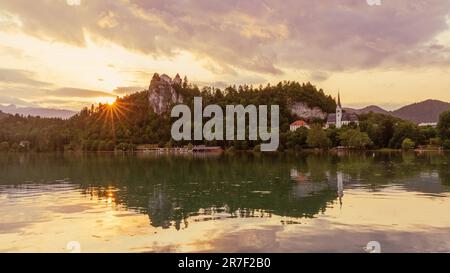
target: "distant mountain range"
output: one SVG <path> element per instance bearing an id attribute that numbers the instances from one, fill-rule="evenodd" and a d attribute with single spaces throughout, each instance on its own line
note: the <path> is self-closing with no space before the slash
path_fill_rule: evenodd
<path id="1" fill-rule="evenodd" d="M 14 115 L 17 114 L 26 116 L 30 115 L 31 116 L 39 116 L 45 118 L 58 118 L 67 119 L 77 114 L 77 112 L 68 110 L 56 109 L 43 108 L 33 107 L 18 107 L 14 105 L 10 105 L 6 106 L 0 105 L 0 110 L 4 116 L 6 112 L 6 114 L 10 114 Z M 0 113 L 0 117 L 2 116 Z"/>
<path id="2" fill-rule="evenodd" d="M 417 123 L 431 123 L 438 122 L 439 116 L 442 112 L 450 110 L 450 103 L 437 100 L 428 100 L 421 102 L 412 104 L 405 106 L 393 111 L 389 111 L 374 105 L 368 106 L 360 109 L 348 108 L 344 108 L 345 112 L 358 114 L 358 115 L 372 112 L 381 114 L 390 115 Z M 14 105 L 4 106 L 0 104 L 0 118 L 4 117 L 7 114 L 17 114 L 27 116 L 37 116 L 49 118 L 60 118 L 67 119 L 77 114 L 77 112 L 68 110 L 31 107 L 18 107 Z"/>
<path id="3" fill-rule="evenodd" d="M 445 102 L 437 100 L 427 100 L 425 101 L 408 105 L 394 111 L 388 111 L 380 107 L 373 105 L 361 109 L 345 108 L 348 113 L 363 114 L 372 112 L 374 113 L 378 113 L 395 116 L 402 119 L 411 121 L 417 123 L 431 123 L 438 122 L 440 114 L 443 112 L 450 110 L 450 103 Z"/>

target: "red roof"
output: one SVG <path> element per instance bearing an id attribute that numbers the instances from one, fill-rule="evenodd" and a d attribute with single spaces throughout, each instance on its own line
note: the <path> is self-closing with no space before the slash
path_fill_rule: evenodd
<path id="1" fill-rule="evenodd" d="M 289 126 L 305 126 L 309 125 L 304 121 L 302 120 L 298 120 L 294 122 Z"/>

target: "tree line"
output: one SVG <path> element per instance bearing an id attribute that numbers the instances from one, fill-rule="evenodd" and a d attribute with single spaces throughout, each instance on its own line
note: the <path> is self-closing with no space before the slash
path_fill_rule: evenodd
<path id="1" fill-rule="evenodd" d="M 292 114 L 290 107 L 294 102 L 304 102 L 310 107 L 317 107 L 326 113 L 335 113 L 336 103 L 334 99 L 310 83 L 302 83 L 287 81 L 278 84 L 255 87 L 247 85 L 232 86 L 222 89 L 211 87 L 200 88 L 189 83 L 186 78 L 181 86 L 175 86 L 176 91 L 183 96 L 185 102 L 192 107 L 193 97 L 202 96 L 204 104 L 217 104 L 224 109 L 226 105 L 250 105 L 280 105 L 280 150 L 292 149 L 319 148 L 326 149 L 341 146 L 357 148 L 391 148 L 395 149 L 406 148 L 412 149 L 420 145 L 443 146 L 450 149 L 450 112 L 441 115 L 438 128 L 420 127 L 413 123 L 387 115 L 371 113 L 359 116 L 359 124 L 351 124 L 339 129 L 332 127 L 323 129 L 324 120 L 309 120 L 311 129 L 301 128 L 294 132 L 289 131 L 289 124 L 298 118 Z M 95 151 L 134 150 L 139 144 L 153 144 L 162 147 L 168 147 L 205 144 L 232 150 L 258 150 L 260 143 L 256 141 L 218 141 L 174 142 L 171 138 L 170 131 L 173 120 L 169 113 L 158 115 L 153 112 L 149 103 L 147 90 L 118 98 L 114 104 L 99 104 L 84 108 L 75 116 L 67 120 L 14 115 L 3 116 L 0 120 L 0 151 L 30 151 L 43 152 L 68 151 Z"/>

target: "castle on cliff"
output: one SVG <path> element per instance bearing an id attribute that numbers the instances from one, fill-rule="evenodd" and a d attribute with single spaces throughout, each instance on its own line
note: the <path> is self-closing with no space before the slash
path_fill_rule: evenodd
<path id="1" fill-rule="evenodd" d="M 150 106 L 155 113 L 159 115 L 163 114 L 168 112 L 171 105 L 183 103 L 183 97 L 177 92 L 177 88 L 182 87 L 182 80 L 179 74 L 176 75 L 174 79 L 165 74 L 160 76 L 157 72 L 153 76 L 149 86 L 149 92 L 148 97 Z"/>

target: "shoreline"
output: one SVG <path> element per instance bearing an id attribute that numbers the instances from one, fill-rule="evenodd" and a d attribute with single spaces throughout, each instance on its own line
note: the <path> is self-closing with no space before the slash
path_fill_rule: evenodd
<path id="1" fill-rule="evenodd" d="M 393 152 L 397 153 L 401 152 L 402 153 L 443 153 L 450 152 L 450 149 L 414 149 L 410 150 L 394 149 L 385 148 L 381 149 L 351 149 L 347 148 L 343 149 L 337 149 L 335 148 L 326 150 L 320 149 L 309 148 L 296 150 L 290 149 L 280 151 L 268 152 L 264 152 L 251 150 L 238 150 L 228 151 L 225 149 L 210 151 L 197 151 L 187 150 L 180 148 L 171 150 L 167 148 L 160 149 L 162 150 L 138 151 L 98 151 L 59 151 L 47 152 L 25 151 L 1 151 L 0 154 L 137 154 L 141 155 L 145 154 L 160 155 L 181 155 L 222 154 L 237 154 L 241 153 L 254 154 L 281 154 L 304 153 L 326 153 L 330 154 L 341 153 L 364 153 L 368 152 L 381 153 L 389 153 Z"/>

